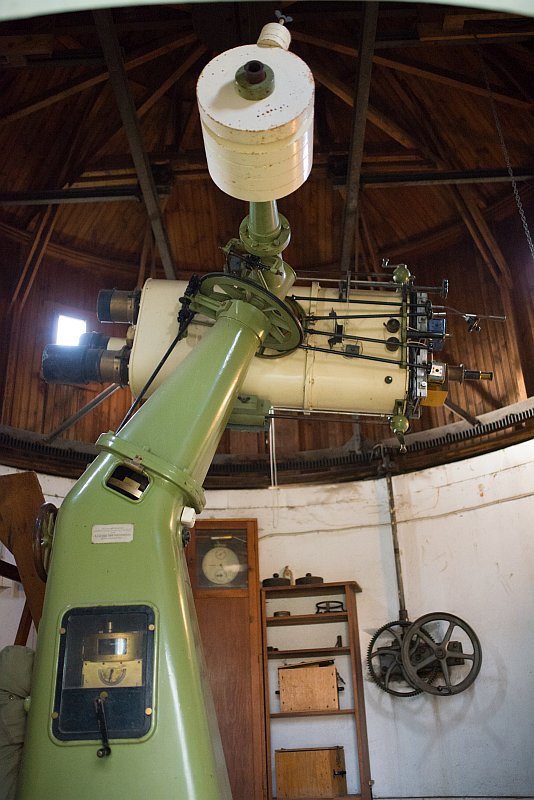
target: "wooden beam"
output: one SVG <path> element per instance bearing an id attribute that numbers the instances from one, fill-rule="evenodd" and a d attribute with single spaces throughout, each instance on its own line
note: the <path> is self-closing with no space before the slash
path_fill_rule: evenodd
<path id="1" fill-rule="evenodd" d="M 534 103 L 522 97 L 503 91 L 501 87 L 491 86 L 491 95 L 485 84 L 469 81 L 451 71 L 434 67 L 430 68 L 407 60 L 391 59 L 380 56 L 375 56 L 374 63 L 390 69 L 449 87 L 459 91 L 489 98 L 491 96 L 498 102 L 523 109 L 532 110 Z"/>
<path id="2" fill-rule="evenodd" d="M 32 542 L 35 519 L 44 500 L 39 481 L 33 471 L 0 476 L 0 540 L 14 556 L 32 617 L 37 627 L 41 616 L 45 590 L 45 585 L 38 575 L 34 564 Z"/>
<path id="3" fill-rule="evenodd" d="M 98 84 L 103 83 L 109 78 L 108 70 L 95 72 L 82 80 L 78 79 L 63 84 L 21 105 L 11 109 L 0 115 L 0 127 L 49 107 L 54 104 L 86 90 Z M 126 70 L 131 70 L 160 56 L 194 41 L 197 37 L 193 34 L 189 33 L 174 39 L 173 43 L 169 42 L 156 48 L 151 48 L 127 60 L 124 65 Z"/>
<path id="4" fill-rule="evenodd" d="M 17 308 L 18 313 L 23 310 L 38 273 L 51 237 L 56 224 L 59 210 L 59 206 L 48 206 L 49 212 L 42 236 L 31 263 L 31 268 L 25 285 L 24 290 Z"/>
<path id="5" fill-rule="evenodd" d="M 22 583 L 19 572 L 16 566 L 3 560 L 0 560 L 0 576 L 16 582 Z"/>
<path id="6" fill-rule="evenodd" d="M 372 1 L 364 4 L 363 17 L 360 31 L 359 54 L 353 110 L 351 141 L 348 163 L 347 186 L 347 195 L 345 204 L 341 246 L 340 270 L 343 275 L 349 271 L 353 244 L 358 233 L 357 221 L 361 171 L 372 68 L 372 58 L 378 15 L 378 5 Z"/>
<path id="7" fill-rule="evenodd" d="M 29 606 L 28 601 L 25 601 L 14 643 L 15 645 L 24 646 L 27 644 L 28 638 L 33 620 L 32 617 Z"/>
<path id="8" fill-rule="evenodd" d="M 521 29 L 515 27 L 511 27 L 507 30 L 495 28 L 492 30 L 482 26 L 477 28 L 473 27 L 468 30 L 464 30 L 455 32 L 444 31 L 443 28 L 435 23 L 419 23 L 417 27 L 419 40 L 425 43 L 429 42 L 433 43 L 457 43 L 466 44 L 473 43 L 478 40 L 484 42 L 495 41 L 499 42 L 510 41 L 517 41 L 519 36 L 529 38 L 534 36 L 534 26 L 525 19 L 525 26 Z"/>
<path id="9" fill-rule="evenodd" d="M 175 69 L 171 72 L 165 80 L 155 89 L 150 91 L 144 96 L 136 110 L 138 119 L 142 118 L 165 94 L 169 89 L 180 80 L 207 50 L 204 45 L 200 45 Z M 108 151 L 113 149 L 117 144 L 122 133 L 123 125 L 119 125 L 106 139 L 99 147 L 97 151 L 91 154 L 91 160 L 97 160 Z"/>
<path id="10" fill-rule="evenodd" d="M 465 224 L 459 220 L 450 222 L 416 237 L 395 242 L 395 251 L 397 255 L 410 256 L 443 250 L 465 237 Z M 515 209 L 515 201 L 511 194 L 484 209 L 482 213 L 490 219 L 504 219 L 512 214 Z M 379 258 L 390 256 L 391 246 L 387 244 L 378 251 Z"/>
<path id="11" fill-rule="evenodd" d="M 384 172 L 370 173 L 362 173 L 362 185 L 369 189 L 405 186 L 432 186 L 476 184 L 510 183 L 512 179 L 506 169 L 495 169 L 493 170 L 458 170 L 422 171 L 406 173 L 399 172 L 389 173 Z M 519 182 L 534 179 L 534 169 L 518 167 L 513 167 L 514 179 Z"/>
<path id="12" fill-rule="evenodd" d="M 8 65 L 19 66 L 24 66 L 27 62 L 27 55 L 50 55 L 53 49 L 54 38 L 52 34 L 25 35 L 23 34 L 8 35 L 0 35 L 0 54 L 3 62 Z"/>
<path id="13" fill-rule="evenodd" d="M 50 216 L 52 212 L 52 207 L 48 206 L 43 212 L 34 232 L 31 236 L 30 248 L 25 261 L 22 267 L 21 272 L 10 301 L 10 310 L 12 309 L 18 298 L 27 275 L 32 263 L 33 258 L 39 246 Z"/>
<path id="14" fill-rule="evenodd" d="M 460 185 L 456 186 L 452 185 L 448 188 L 450 196 L 460 216 L 470 233 L 476 247 L 494 279 L 499 286 L 502 280 L 508 288 L 512 286 L 512 279 L 508 266 L 499 246 L 488 227 L 473 195 L 470 187 Z M 419 119 L 422 129 L 434 152 L 433 157 L 437 167 L 447 170 L 456 167 L 455 158 L 450 156 L 428 116 L 421 110 L 418 100 L 409 87 L 402 84 L 396 76 L 395 85 L 397 93 L 406 106 L 412 110 L 412 114 Z M 429 155 L 433 151 L 428 149 Z"/>
<path id="15" fill-rule="evenodd" d="M 393 59 L 380 55 L 375 52 L 373 56 L 373 63 L 380 66 L 454 88 L 464 92 L 486 97 L 490 96 L 485 84 L 472 82 L 448 70 L 424 65 L 398 58 Z M 321 47 L 336 53 L 356 57 L 358 52 L 356 48 L 350 45 L 302 32 L 292 30 L 292 38 L 315 47 Z M 491 94 L 496 101 L 521 108 L 532 109 L 534 106 L 534 102 L 526 98 L 503 91 L 501 86 L 491 86 Z"/>
<path id="16" fill-rule="evenodd" d="M 198 104 L 193 101 L 181 133 L 178 149 L 183 152 L 189 149 L 193 134 L 195 130 L 200 123 Z"/>
<path id="17" fill-rule="evenodd" d="M 362 205 L 360 208 L 360 219 L 363 243 L 368 257 L 368 272 L 373 272 L 378 270 L 379 264 L 378 251 L 367 221 L 367 214 Z"/>
<path id="18" fill-rule="evenodd" d="M 83 251 L 51 241 L 48 247 L 49 254 L 57 258 L 78 264 L 87 269 L 109 272 L 123 271 L 127 274 L 135 275 L 136 265 L 135 261 L 127 262 L 119 259 L 105 258 L 100 254 Z M 32 235 L 26 231 L 4 222 L 0 220 L 0 234 L 23 244 L 31 244 Z"/>
<path id="19" fill-rule="evenodd" d="M 367 120 L 373 124 L 403 146 L 409 149 L 418 149 L 418 145 L 414 138 L 404 129 L 386 115 L 370 105 L 367 110 Z M 352 108 L 354 105 L 354 96 L 350 87 L 330 74 L 312 65 L 312 71 L 315 79 L 323 85 L 344 102 Z"/>
<path id="20" fill-rule="evenodd" d="M 163 265 L 166 277 L 172 279 L 177 277 L 169 241 L 159 204 L 159 200 L 149 160 L 142 139 L 138 118 L 133 100 L 129 91 L 126 73 L 120 51 L 120 47 L 111 12 L 107 10 L 100 10 L 93 13 L 98 34 L 107 63 L 111 82 L 134 162 L 147 212 Z"/>

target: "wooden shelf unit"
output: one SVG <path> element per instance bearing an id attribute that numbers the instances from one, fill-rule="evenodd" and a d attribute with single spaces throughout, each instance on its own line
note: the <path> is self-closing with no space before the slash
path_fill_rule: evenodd
<path id="1" fill-rule="evenodd" d="M 352 757 L 356 759 L 359 774 L 360 790 L 359 794 L 344 795 L 345 800 L 371 800 L 371 784 L 359 639 L 357 617 L 356 594 L 362 590 L 355 581 L 287 586 L 266 587 L 261 590 L 264 648 L 263 658 L 266 720 L 266 748 L 268 787 L 268 797 L 273 798 L 271 738 L 271 723 L 284 724 L 284 720 L 309 717 L 310 719 L 340 716 L 353 718 L 356 735 L 356 753 L 345 753 L 347 767 Z M 284 712 L 270 712 L 269 673 L 269 662 L 276 660 L 283 661 L 328 658 L 334 658 L 338 656 L 350 658 L 350 677 L 354 699 L 353 708 L 332 710 Z M 335 623 L 345 623 L 349 643 L 340 647 L 294 647 L 283 649 L 272 649 L 273 629 Z M 303 613 L 280 616 L 267 615 L 268 601 L 278 599 L 295 600 L 301 598 L 323 598 L 328 597 L 342 597 L 345 610 L 337 612 Z M 302 632 L 295 630 L 295 639 L 304 637 Z M 291 746 L 299 748 L 299 742 L 295 741 Z"/>

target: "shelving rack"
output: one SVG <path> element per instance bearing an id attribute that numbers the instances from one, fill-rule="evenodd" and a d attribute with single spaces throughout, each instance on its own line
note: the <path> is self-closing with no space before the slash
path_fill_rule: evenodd
<path id="1" fill-rule="evenodd" d="M 356 594 L 362 590 L 355 581 L 268 587 L 261 590 L 263 632 L 263 662 L 265 693 L 268 797 L 273 797 L 273 781 L 271 765 L 271 722 L 292 718 L 349 716 L 353 718 L 356 736 L 356 752 L 354 756 L 357 762 L 359 779 L 359 793 L 344 795 L 345 800 L 371 800 L 371 785 L 360 651 L 357 617 Z M 350 658 L 350 679 L 354 701 L 351 708 L 320 711 L 297 711 L 289 712 L 271 711 L 269 676 L 269 661 L 284 661 L 329 658 L 344 656 Z M 344 622 L 348 644 L 342 646 L 322 647 L 294 647 L 282 649 L 272 649 L 273 633 L 271 629 L 314 625 L 327 625 Z M 343 601 L 344 610 L 318 613 L 291 613 L 287 616 L 275 616 L 269 614 L 268 602 L 279 599 L 288 600 L 288 606 L 294 601 L 301 598 L 323 598 L 334 597 Z M 347 771 L 350 766 L 351 753 L 346 753 Z M 291 746 L 299 748 L 299 742 L 295 741 Z"/>

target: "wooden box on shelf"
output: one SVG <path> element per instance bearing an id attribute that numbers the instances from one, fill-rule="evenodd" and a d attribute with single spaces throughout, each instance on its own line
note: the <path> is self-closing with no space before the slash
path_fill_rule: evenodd
<path id="1" fill-rule="evenodd" d="M 309 711 L 325 711 L 339 708 L 336 667 L 333 665 L 321 666 L 315 664 L 311 666 L 280 667 L 278 671 L 280 696 L 280 706 L 281 712 Z"/>
<path id="2" fill-rule="evenodd" d="M 344 751 L 344 747 L 337 747 L 298 749 L 283 749 L 275 751 L 275 763 L 277 787 L 277 800 L 304 800 L 304 798 L 334 798 L 347 795 L 347 788 Z"/>

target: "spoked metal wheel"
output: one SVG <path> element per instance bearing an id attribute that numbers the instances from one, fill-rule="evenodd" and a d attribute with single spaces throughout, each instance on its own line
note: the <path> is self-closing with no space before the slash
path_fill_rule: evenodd
<path id="1" fill-rule="evenodd" d="M 282 352 L 287 352 L 295 349 L 301 344 L 303 336 L 301 324 L 291 307 L 277 297 L 267 289 L 248 279 L 233 276 L 223 273 L 212 273 L 202 279 L 200 291 L 203 295 L 214 300 L 226 300 L 233 299 L 242 300 L 251 304 L 262 311 L 269 318 L 270 328 L 263 344 L 262 350 L 267 349 Z"/>
<path id="2" fill-rule="evenodd" d="M 36 518 L 33 533 L 32 542 L 32 546 L 35 569 L 42 581 L 46 582 L 47 578 L 52 546 L 54 528 L 58 509 L 53 503 L 45 503 L 41 507 Z"/>
<path id="3" fill-rule="evenodd" d="M 482 657 L 480 643 L 474 631 L 467 623 L 456 616 L 445 612 L 428 613 L 416 620 L 405 633 L 401 648 L 401 660 L 408 679 L 413 685 L 426 692 L 436 695 L 453 695 L 462 692 L 472 684 L 480 671 Z M 421 644 L 428 650 L 422 659 L 417 651 Z M 428 669 L 435 670 L 433 681 L 429 682 L 427 676 Z"/>

